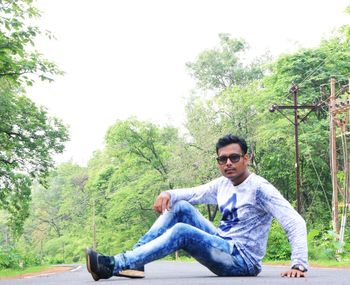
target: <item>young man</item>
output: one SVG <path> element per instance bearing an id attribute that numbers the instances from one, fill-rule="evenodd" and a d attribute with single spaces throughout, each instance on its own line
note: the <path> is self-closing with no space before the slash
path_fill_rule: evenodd
<path id="1" fill-rule="evenodd" d="M 114 256 L 104 256 L 90 249 L 86 251 L 87 268 L 96 281 L 102 278 L 110 278 L 111 276 L 144 277 L 144 265 L 152 261 L 163 257 L 179 249 L 183 249 L 214 273 L 220 276 L 257 276 L 261 270 L 261 262 L 266 252 L 266 245 L 272 218 L 276 218 L 286 231 L 292 250 L 292 265 L 290 270 L 283 272 L 280 276 L 295 277 L 304 277 L 308 267 L 307 258 L 307 250 L 306 227 L 304 220 L 281 195 L 278 190 L 262 177 L 248 171 L 249 158 L 247 152 L 247 145 L 244 139 L 233 135 L 227 135 L 217 141 L 216 148 L 218 166 L 221 172 L 222 176 L 204 185 L 192 188 L 171 190 L 161 193 L 157 198 L 154 205 L 155 212 L 162 213 L 147 233 L 138 241 L 133 250 Z M 223 217 L 217 229 L 207 220 L 190 204 L 218 204 Z"/>

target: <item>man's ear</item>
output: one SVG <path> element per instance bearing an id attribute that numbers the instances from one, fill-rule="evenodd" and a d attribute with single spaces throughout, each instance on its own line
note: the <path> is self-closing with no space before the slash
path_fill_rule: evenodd
<path id="1" fill-rule="evenodd" d="M 246 163 L 249 163 L 250 161 L 249 154 L 247 154 L 249 153 L 245 154 L 243 158 Z"/>

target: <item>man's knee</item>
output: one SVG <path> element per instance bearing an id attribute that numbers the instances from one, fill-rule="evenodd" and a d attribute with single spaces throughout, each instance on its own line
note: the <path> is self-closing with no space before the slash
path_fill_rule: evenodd
<path id="1" fill-rule="evenodd" d="M 171 229 L 171 231 L 173 235 L 178 237 L 179 238 L 186 235 L 191 230 L 191 226 L 187 224 L 180 222 L 178 223 L 176 223 Z"/>
<path id="2" fill-rule="evenodd" d="M 172 206 L 171 210 L 174 212 L 190 212 L 196 209 L 188 202 L 182 200 L 177 202 L 173 205 Z"/>

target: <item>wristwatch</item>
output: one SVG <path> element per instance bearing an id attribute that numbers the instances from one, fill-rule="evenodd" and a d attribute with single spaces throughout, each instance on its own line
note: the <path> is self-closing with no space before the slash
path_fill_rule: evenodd
<path id="1" fill-rule="evenodd" d="M 299 264 L 296 264 L 292 266 L 292 269 L 298 270 L 302 272 L 306 272 L 307 270 L 303 265 Z"/>

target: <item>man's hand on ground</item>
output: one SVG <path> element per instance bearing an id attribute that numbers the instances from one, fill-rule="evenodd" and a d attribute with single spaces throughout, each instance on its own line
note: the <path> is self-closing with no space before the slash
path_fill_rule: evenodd
<path id="1" fill-rule="evenodd" d="M 171 201 L 170 196 L 171 198 L 170 193 L 166 192 L 161 192 L 158 197 L 157 197 L 155 202 L 153 206 L 154 210 L 159 213 L 163 214 L 165 210 L 169 210 L 170 208 L 170 203 Z"/>
<path id="2" fill-rule="evenodd" d="M 286 271 L 282 273 L 281 272 L 281 277 L 298 277 L 296 278 L 302 277 L 306 277 L 306 276 L 305 272 L 300 271 L 300 270 L 295 269 L 291 269 L 287 271 Z"/>

